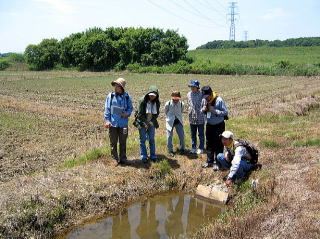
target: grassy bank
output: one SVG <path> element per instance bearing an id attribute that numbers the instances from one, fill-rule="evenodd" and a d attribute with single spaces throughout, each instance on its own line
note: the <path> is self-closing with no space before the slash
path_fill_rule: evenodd
<path id="1" fill-rule="evenodd" d="M 211 238 L 218 226 L 229 225 L 221 235 L 227 235 L 235 224 L 237 235 L 249 231 L 253 237 L 263 223 L 271 223 L 279 214 L 286 215 L 285 220 L 293 219 L 291 213 L 285 212 L 286 207 L 297 207 L 308 216 L 310 220 L 317 217 L 318 205 L 312 202 L 319 199 L 316 193 L 319 183 L 319 168 L 317 158 L 319 147 L 319 85 L 319 77 L 210 76 L 206 75 L 142 74 L 94 73 L 90 72 L 25 72 L 1 71 L 0 79 L 0 144 L 5 146 L 0 151 L 1 182 L 0 187 L 0 234 L 4 237 L 24 238 L 28 237 L 47 238 L 62 229 L 82 222 L 94 216 L 111 213 L 142 196 L 170 190 L 180 190 L 193 191 L 199 183 L 212 183 L 222 179 L 225 173 L 202 169 L 201 165 L 205 160 L 205 155 L 197 158 L 179 155 L 170 158 L 166 153 L 165 121 L 162 113 L 156 139 L 157 153 L 161 158 L 158 162 L 147 165 L 142 164 L 139 158 L 138 131 L 132 127 L 132 118 L 130 122 L 128 145 L 129 164 L 125 167 L 112 167 L 109 154 L 107 133 L 103 126 L 103 110 L 106 93 L 112 90 L 110 82 L 120 75 L 127 80 L 127 90 L 133 97 L 135 107 L 139 97 L 144 94 L 149 85 L 154 84 L 159 87 L 163 113 L 164 102 L 169 99 L 171 90 L 176 89 L 180 90 L 185 101 L 190 79 L 199 79 L 202 85 L 209 84 L 224 98 L 230 111 L 230 118 L 227 122 L 227 128 L 234 131 L 237 137 L 247 139 L 258 145 L 261 153 L 260 161 L 263 165 L 263 169 L 252 174 L 248 182 L 252 179 L 260 179 L 258 187 L 255 192 L 248 183 L 238 188 L 234 188 L 234 200 L 227 215 L 223 216 L 218 224 L 207 225 L 200 233 L 198 238 Z M 305 193 L 313 197 L 308 204 L 298 204 Z M 189 128 L 186 120 L 185 125 L 187 147 L 190 148 Z M 254 215 L 256 226 L 250 227 L 250 215 Z M 297 185 L 304 189 L 297 194 Z M 176 146 L 178 141 L 175 134 L 174 141 Z M 262 231 L 267 235 L 267 226 Z M 284 203 L 277 204 L 277 199 Z M 312 228 L 312 222 L 308 228 Z"/>
<path id="2" fill-rule="evenodd" d="M 149 72 L 154 73 L 206 74 L 239 75 L 282 75 L 305 76 L 309 76 L 320 75 L 320 47 L 293 47 L 271 48 L 263 48 L 226 49 L 200 50 L 193 50 L 188 52 L 188 57 L 194 60 L 192 64 L 185 61 L 180 61 L 177 63 L 161 67 L 154 66 L 146 67 L 136 64 L 129 65 L 127 69 L 132 72 L 143 73 Z"/>

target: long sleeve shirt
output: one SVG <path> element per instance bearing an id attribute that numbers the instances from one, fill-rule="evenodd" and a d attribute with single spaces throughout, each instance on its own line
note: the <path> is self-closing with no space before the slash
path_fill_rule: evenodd
<path id="1" fill-rule="evenodd" d="M 215 101 L 214 108 L 215 109 L 211 112 L 209 108 L 208 111 L 203 113 L 206 113 L 205 118 L 208 124 L 215 125 L 220 123 L 224 121 L 224 117 L 228 115 L 228 110 L 223 99 L 222 99 L 219 95 Z M 205 104 L 207 104 L 205 99 L 203 99 L 202 102 L 202 107 L 207 105 Z M 208 108 L 210 107 L 209 105 Z"/>
<path id="2" fill-rule="evenodd" d="M 203 112 L 201 111 L 202 95 L 201 91 L 197 90 L 199 91 L 194 92 L 190 91 L 187 95 L 188 101 L 188 109 L 189 123 L 195 125 L 204 124 L 204 120 L 205 121 Z"/>
<path id="3" fill-rule="evenodd" d="M 238 146 L 234 151 L 234 155 L 232 160 L 231 163 L 230 171 L 228 175 L 228 178 L 233 178 L 233 177 L 237 172 L 239 168 L 241 160 L 246 154 L 247 152 L 245 148 L 246 147 Z"/>
<path id="4" fill-rule="evenodd" d="M 117 93 L 113 92 L 107 95 L 105 103 L 105 108 L 104 117 L 106 122 L 110 122 L 112 125 L 112 127 L 118 127 L 123 128 L 128 126 L 128 119 L 131 114 L 133 109 L 131 97 L 125 92 L 121 95 Z M 121 113 L 125 113 L 129 115 L 128 117 L 123 117 L 122 118 Z"/>
<path id="5" fill-rule="evenodd" d="M 166 124 L 166 129 L 170 131 L 172 130 L 174 124 L 174 120 L 177 119 L 183 124 L 183 120 L 182 115 L 184 108 L 184 103 L 180 101 L 178 103 L 174 103 L 171 99 L 170 101 L 167 101 L 165 105 Z"/>

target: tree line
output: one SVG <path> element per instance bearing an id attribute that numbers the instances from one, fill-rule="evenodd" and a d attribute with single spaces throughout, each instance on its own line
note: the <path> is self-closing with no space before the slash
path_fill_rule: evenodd
<path id="1" fill-rule="evenodd" d="M 24 52 L 27 63 L 35 70 L 40 70 L 51 69 L 59 65 L 66 68 L 75 67 L 80 70 L 102 71 L 114 69 L 119 70 L 125 69 L 128 65 L 137 63 L 144 66 L 156 65 L 157 66 L 167 65 L 185 59 L 188 47 L 186 38 L 180 35 L 174 30 L 164 30 L 156 28 L 127 28 L 111 27 L 104 30 L 95 27 L 79 33 L 72 34 L 59 41 L 56 39 L 45 39 L 36 45 L 28 45 Z"/>
<path id="2" fill-rule="evenodd" d="M 241 41 L 219 40 L 212 41 L 198 47 L 195 49 L 217 49 L 238 48 L 246 48 L 267 47 L 296 47 L 301 46 L 299 47 L 312 46 L 320 46 L 320 37 L 305 37 L 301 38 L 293 38 L 285 40 L 276 40 L 272 41 L 266 40 L 262 40 L 256 39 L 258 40 Z"/>

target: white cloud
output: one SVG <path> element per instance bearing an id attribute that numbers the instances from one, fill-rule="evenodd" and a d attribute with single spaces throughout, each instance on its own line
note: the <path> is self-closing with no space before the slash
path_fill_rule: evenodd
<path id="1" fill-rule="evenodd" d="M 283 17 L 287 15 L 282 8 L 275 8 L 273 9 L 269 9 L 264 15 L 260 16 L 261 19 L 266 20 L 275 20 L 275 19 Z"/>
<path id="2" fill-rule="evenodd" d="M 58 11 L 62 13 L 70 14 L 75 12 L 75 10 L 74 8 L 69 1 L 65 0 L 32 0 L 35 2 L 40 2 L 49 4 L 51 7 Z"/>

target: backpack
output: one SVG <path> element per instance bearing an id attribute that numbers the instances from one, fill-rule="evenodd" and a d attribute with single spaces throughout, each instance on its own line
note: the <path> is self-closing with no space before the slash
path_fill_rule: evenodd
<path id="1" fill-rule="evenodd" d="M 258 160 L 259 152 L 257 148 L 253 144 L 248 141 L 241 139 L 236 140 L 238 143 L 234 146 L 237 147 L 242 146 L 246 148 L 247 152 L 250 154 L 251 158 L 250 160 L 246 160 L 252 165 L 257 164 Z"/>

